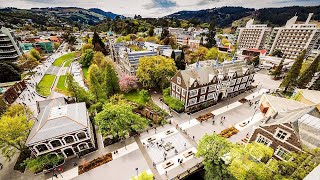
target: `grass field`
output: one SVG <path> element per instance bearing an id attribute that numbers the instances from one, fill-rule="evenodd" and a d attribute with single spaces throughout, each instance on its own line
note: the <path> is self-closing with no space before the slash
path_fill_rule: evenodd
<path id="1" fill-rule="evenodd" d="M 137 103 L 137 104 L 146 105 L 146 103 L 149 101 L 146 101 L 140 96 L 139 91 L 134 91 L 124 94 L 124 96 L 127 100 Z"/>
<path id="2" fill-rule="evenodd" d="M 90 67 L 82 67 L 83 74 L 86 80 L 87 78 L 88 80 L 88 68 Z"/>
<path id="3" fill-rule="evenodd" d="M 51 87 L 54 82 L 56 76 L 54 75 L 49 74 L 45 74 L 44 76 L 39 83 L 36 88 L 36 89 L 38 93 L 39 94 L 43 96 L 49 96 L 51 93 Z"/>
<path id="4" fill-rule="evenodd" d="M 65 87 L 66 75 L 62 75 L 61 77 L 60 75 L 56 88 L 57 88 L 61 90 L 66 91 L 67 89 L 66 85 Z"/>
<path id="5" fill-rule="evenodd" d="M 74 59 L 69 59 L 71 60 L 67 60 L 64 65 L 64 67 L 70 67 L 70 65 L 73 60 Z"/>
<path id="6" fill-rule="evenodd" d="M 66 54 L 56 59 L 53 63 L 54 66 L 62 66 L 62 65 L 65 61 L 70 60 L 75 58 L 75 52 L 71 52 L 71 53 Z"/>

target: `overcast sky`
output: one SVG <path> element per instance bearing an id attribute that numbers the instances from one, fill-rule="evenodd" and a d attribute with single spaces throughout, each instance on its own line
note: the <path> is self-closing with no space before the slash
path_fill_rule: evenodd
<path id="1" fill-rule="evenodd" d="M 132 16 L 136 14 L 140 14 L 144 17 L 160 17 L 182 10 L 194 10 L 205 9 L 224 6 L 240 6 L 254 8 L 275 7 L 279 7 L 297 5 L 305 6 L 320 5 L 320 0 L 0 0 L 0 7 L 15 7 L 19 8 L 28 9 L 34 7 L 71 7 L 94 8 L 99 8 L 105 11 L 110 11 L 117 14 L 128 16 Z"/>

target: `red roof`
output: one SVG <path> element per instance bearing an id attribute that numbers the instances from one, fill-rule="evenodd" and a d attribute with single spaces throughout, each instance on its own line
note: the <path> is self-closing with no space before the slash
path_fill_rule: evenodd
<path id="1" fill-rule="evenodd" d="M 260 54 L 264 54 L 268 51 L 263 49 L 264 50 L 262 50 L 254 48 L 250 48 L 252 49 L 248 49 L 249 51 L 260 52 Z"/>

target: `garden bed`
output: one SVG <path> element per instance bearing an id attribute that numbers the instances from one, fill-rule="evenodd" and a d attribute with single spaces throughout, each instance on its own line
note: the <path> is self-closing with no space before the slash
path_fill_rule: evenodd
<path id="1" fill-rule="evenodd" d="M 53 85 L 54 81 L 56 77 L 55 75 L 47 74 L 46 73 L 38 84 L 37 83 L 36 90 L 39 95 L 47 97 L 48 96 L 51 94 L 51 89 Z"/>
<path id="2" fill-rule="evenodd" d="M 104 155 L 93 160 L 89 162 L 85 162 L 85 163 L 79 166 L 78 167 L 78 174 L 80 175 L 93 169 L 100 166 L 113 160 L 112 158 L 112 154 L 110 153 L 108 153 Z"/>
<path id="3" fill-rule="evenodd" d="M 214 115 L 211 113 L 206 113 L 208 114 L 201 115 L 196 118 L 199 122 L 202 122 L 207 120 L 213 117 Z"/>
<path id="4" fill-rule="evenodd" d="M 75 52 L 71 52 L 71 53 L 66 54 L 58 58 L 53 62 L 53 66 L 62 66 L 62 65 L 65 61 L 70 60 L 75 58 Z"/>
<path id="5" fill-rule="evenodd" d="M 228 128 L 220 132 L 219 135 L 225 138 L 228 138 L 238 133 L 240 131 L 234 127 L 229 127 L 231 128 Z"/>
<path id="6" fill-rule="evenodd" d="M 66 82 L 66 75 L 61 75 L 59 78 L 56 88 L 64 91 L 67 91 Z"/>

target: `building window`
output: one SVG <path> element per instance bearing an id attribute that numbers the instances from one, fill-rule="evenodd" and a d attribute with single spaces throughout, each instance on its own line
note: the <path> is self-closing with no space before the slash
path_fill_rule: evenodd
<path id="1" fill-rule="evenodd" d="M 197 89 L 195 90 L 191 90 L 190 93 L 189 97 L 193 97 L 198 95 L 198 90 Z"/>
<path id="2" fill-rule="evenodd" d="M 172 91 L 172 97 L 175 97 L 176 95 L 174 91 Z"/>
<path id="3" fill-rule="evenodd" d="M 213 92 L 215 89 L 215 85 L 210 85 L 208 89 L 208 92 Z"/>
<path id="4" fill-rule="evenodd" d="M 189 105 L 193 105 L 197 103 L 197 98 L 191 98 L 193 99 L 189 99 Z"/>
<path id="5" fill-rule="evenodd" d="M 281 140 L 285 140 L 288 134 L 288 133 L 284 131 L 279 129 L 276 134 L 276 138 L 277 138 Z"/>
<path id="6" fill-rule="evenodd" d="M 181 78 L 179 77 L 177 77 L 177 84 L 179 84 L 180 86 L 181 82 Z"/>
<path id="7" fill-rule="evenodd" d="M 175 90 L 175 84 L 172 83 L 172 90 Z"/>
<path id="8" fill-rule="evenodd" d="M 58 147 L 62 145 L 60 141 L 58 140 L 54 140 L 50 142 L 51 146 L 54 148 Z"/>
<path id="9" fill-rule="evenodd" d="M 278 147 L 278 148 L 275 153 L 275 157 L 276 156 L 281 159 L 283 160 L 287 160 L 288 158 L 288 154 L 289 154 L 287 150 L 281 147 Z"/>
<path id="10" fill-rule="evenodd" d="M 197 82 L 194 82 L 194 87 L 198 86 L 197 85 Z"/>
<path id="11" fill-rule="evenodd" d="M 83 150 L 87 149 L 88 147 L 89 146 L 85 143 L 82 143 L 78 145 L 78 147 L 80 151 Z"/>
<path id="12" fill-rule="evenodd" d="M 39 152 L 42 152 L 48 150 L 47 146 L 44 144 L 39 144 L 41 145 L 37 145 L 36 148 Z"/>
<path id="13" fill-rule="evenodd" d="M 87 138 L 86 134 L 83 132 L 79 133 L 78 132 L 77 136 L 79 140 Z"/>
<path id="14" fill-rule="evenodd" d="M 202 87 L 201 90 L 201 94 L 205 94 L 206 92 L 207 87 Z"/>
<path id="15" fill-rule="evenodd" d="M 176 89 L 176 93 L 179 94 L 180 94 L 180 88 L 177 84 Z"/>
<path id="16" fill-rule="evenodd" d="M 203 96 L 200 96 L 199 102 L 201 102 L 205 101 L 205 95 L 201 95 Z"/>
<path id="17" fill-rule="evenodd" d="M 184 89 L 182 89 L 182 94 L 181 94 L 184 98 L 186 94 L 186 90 Z"/>
<path id="18" fill-rule="evenodd" d="M 259 135 L 256 140 L 256 142 L 264 144 L 264 145 L 269 146 L 271 143 L 271 141 L 263 136 L 261 135 Z"/>
<path id="19" fill-rule="evenodd" d="M 65 142 L 68 143 L 73 143 L 74 141 L 74 140 L 73 136 L 68 136 L 64 138 Z"/>
<path id="20" fill-rule="evenodd" d="M 213 99 L 214 97 L 214 93 L 209 93 L 207 96 L 207 100 Z"/>

